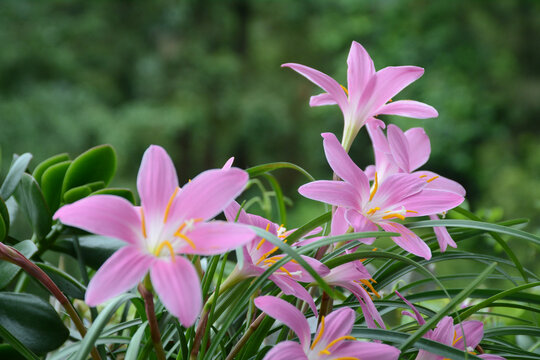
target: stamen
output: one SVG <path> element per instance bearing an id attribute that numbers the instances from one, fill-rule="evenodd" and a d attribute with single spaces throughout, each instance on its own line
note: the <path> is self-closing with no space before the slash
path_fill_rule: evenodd
<path id="1" fill-rule="evenodd" d="M 406 210 L 406 212 L 413 213 L 419 214 L 418 213 L 418 211 L 410 210 Z"/>
<path id="2" fill-rule="evenodd" d="M 284 267 L 280 267 L 279 269 L 286 273 L 288 275 L 292 278 L 293 277 L 291 273 L 285 268 Z"/>
<path id="3" fill-rule="evenodd" d="M 176 232 L 174 235 L 181 238 L 185 241 L 186 241 L 195 251 L 196 247 L 193 241 L 188 237 L 184 234 L 180 232 Z"/>
<path id="4" fill-rule="evenodd" d="M 391 214 L 383 216 L 382 219 L 387 219 L 398 218 L 402 220 L 405 220 L 405 216 L 402 215 L 397 213 L 393 213 L 395 214 Z"/>
<path id="5" fill-rule="evenodd" d="M 360 360 L 359 358 L 353 357 L 341 357 L 337 358 L 334 358 L 334 360 Z"/>
<path id="6" fill-rule="evenodd" d="M 371 201 L 373 198 L 378 189 L 378 181 L 377 172 L 375 172 L 374 182 L 374 186 L 372 191 L 370 195 L 369 201 Z"/>
<path id="7" fill-rule="evenodd" d="M 429 176 L 427 175 L 423 174 L 425 175 L 421 175 L 420 178 L 423 178 Z"/>
<path id="8" fill-rule="evenodd" d="M 313 350 L 317 343 L 318 343 L 324 332 L 325 326 L 325 317 L 323 316 L 321 316 L 320 330 L 313 343 L 312 342 L 311 350 Z"/>
<path id="9" fill-rule="evenodd" d="M 373 286 L 368 280 L 363 279 L 359 281 L 367 286 L 378 298 L 381 298 L 380 294 L 375 290 Z"/>
<path id="10" fill-rule="evenodd" d="M 174 250 L 170 242 L 166 240 L 159 245 L 155 252 L 154 251 L 155 256 L 159 256 L 162 249 L 166 246 L 168 249 L 170 253 L 172 261 L 175 262 L 175 257 Z"/>
<path id="11" fill-rule="evenodd" d="M 145 219 L 143 209 L 141 205 L 140 209 L 141 217 L 141 221 L 142 233 L 144 238 L 147 238 L 146 227 L 145 223 Z"/>
<path id="12" fill-rule="evenodd" d="M 439 179 L 439 176 L 435 176 L 426 181 L 428 183 L 433 181 L 437 179 L 438 177 Z"/>
<path id="13" fill-rule="evenodd" d="M 261 256 L 261 257 L 255 265 L 257 265 L 265 259 L 270 255 L 277 251 L 279 248 L 276 246 L 271 250 Z"/>
<path id="14" fill-rule="evenodd" d="M 178 192 L 179 188 L 180 187 L 176 187 L 172 195 L 169 200 L 167 205 L 166 208 L 164 216 L 164 221 L 162 222 L 166 223 L 167 219 L 170 209 L 170 208 L 175 197 Z"/>
<path id="15" fill-rule="evenodd" d="M 266 240 L 267 239 L 263 238 L 261 240 L 256 247 L 256 250 L 259 250 L 263 244 Z M 266 231 L 268 232 L 269 231 L 270 223 L 268 223 L 266 227 Z"/>
<path id="16" fill-rule="evenodd" d="M 347 88 L 340 84 L 340 85 L 347 95 L 348 97 L 349 94 Z"/>
<path id="17" fill-rule="evenodd" d="M 329 350 L 327 350 L 338 342 L 344 340 L 356 340 L 356 338 L 352 336 L 348 335 L 349 336 L 343 336 L 336 339 L 329 343 L 323 351 L 322 349 L 319 353 L 319 355 L 323 355 L 324 354 L 329 355 L 331 354 Z"/>
<path id="18" fill-rule="evenodd" d="M 376 208 L 372 208 L 367 212 L 367 216 L 368 215 L 374 214 L 377 211 L 381 209 L 378 207 L 374 207 Z"/>

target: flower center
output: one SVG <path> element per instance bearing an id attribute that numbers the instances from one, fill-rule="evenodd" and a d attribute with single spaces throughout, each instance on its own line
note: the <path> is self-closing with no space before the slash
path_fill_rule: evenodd
<path id="1" fill-rule="evenodd" d="M 165 246 L 169 250 L 172 262 L 175 262 L 175 255 L 174 250 L 172 244 L 168 241 L 166 240 L 162 242 L 161 243 L 157 248 L 154 253 L 155 257 L 159 257 L 162 250 Z"/>
<path id="2" fill-rule="evenodd" d="M 331 355 L 330 348 L 339 342 L 345 340 L 356 340 L 356 338 L 347 334 L 346 336 L 342 336 L 337 338 L 333 340 L 323 349 L 317 352 L 319 356 L 324 355 Z M 325 328 L 325 317 L 321 315 L 321 319 L 319 331 L 310 348 L 312 350 L 314 350 L 316 346 L 319 342 L 324 334 Z M 334 360 L 359 360 L 358 358 L 354 357 L 341 357 Z"/>

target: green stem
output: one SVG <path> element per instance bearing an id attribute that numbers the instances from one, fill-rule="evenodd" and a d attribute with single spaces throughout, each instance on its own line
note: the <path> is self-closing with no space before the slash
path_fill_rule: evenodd
<path id="1" fill-rule="evenodd" d="M 156 354 L 157 360 L 166 360 L 166 356 L 162 345 L 160 333 L 155 313 L 153 298 L 153 294 L 143 283 L 139 283 L 138 289 L 144 300 L 145 304 L 145 308 L 146 312 L 152 340 Z"/>
<path id="2" fill-rule="evenodd" d="M 253 322 L 249 327 L 248 329 L 242 337 L 235 345 L 225 360 L 233 360 L 234 358 L 239 352 L 248 340 L 250 337 L 258 327 L 266 315 L 265 313 L 261 313 Z"/>

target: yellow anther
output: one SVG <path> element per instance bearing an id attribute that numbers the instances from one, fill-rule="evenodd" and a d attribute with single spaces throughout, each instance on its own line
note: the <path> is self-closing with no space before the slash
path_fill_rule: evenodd
<path id="1" fill-rule="evenodd" d="M 439 179 L 439 176 L 435 176 L 431 178 L 426 181 L 428 183 L 433 181 L 437 179 L 438 177 Z"/>
<path id="2" fill-rule="evenodd" d="M 356 338 L 352 336 L 343 336 L 334 340 L 327 345 L 325 349 L 320 351 L 319 353 L 320 355 L 327 354 L 325 355 L 330 355 L 329 348 L 331 347 L 340 341 L 345 340 L 356 340 Z"/>
<path id="3" fill-rule="evenodd" d="M 427 175 L 423 174 L 425 175 L 421 175 L 420 178 L 423 178 L 429 176 Z"/>
<path id="4" fill-rule="evenodd" d="M 374 186 L 372 191 L 371 192 L 369 200 L 370 201 L 372 200 L 374 196 L 378 189 L 378 179 L 376 171 L 375 173 L 374 182 Z"/>
<path id="5" fill-rule="evenodd" d="M 178 193 L 179 187 L 176 187 L 176 188 L 173 193 L 169 200 L 167 205 L 166 208 L 164 216 L 164 223 L 166 223 L 169 212 L 174 199 L 175 198 L 177 193 Z"/>
<path id="6" fill-rule="evenodd" d="M 180 229 L 176 231 L 178 232 L 173 233 L 175 234 L 173 235 L 181 238 L 185 241 L 186 241 L 195 251 L 196 247 L 193 241 L 179 230 L 182 230 Z M 182 226 L 181 227 L 182 229 Z"/>
<path id="7" fill-rule="evenodd" d="M 376 208 L 371 208 L 367 213 L 367 215 L 370 215 L 374 213 L 379 210 L 381 209 L 378 207 L 374 207 Z"/>
<path id="8" fill-rule="evenodd" d="M 382 219 L 387 219 L 398 218 L 402 220 L 405 220 L 405 216 L 402 215 L 398 213 L 393 213 L 395 214 L 391 214 L 383 216 Z"/>
<path id="9" fill-rule="evenodd" d="M 144 238 L 147 238 L 146 227 L 145 223 L 145 219 L 143 209 L 141 205 L 140 209 L 141 217 L 141 221 L 142 233 Z"/>
<path id="10" fill-rule="evenodd" d="M 259 250 L 263 244 L 266 240 L 267 239 L 263 238 L 261 240 L 256 247 L 256 250 Z M 268 223 L 266 227 L 266 231 L 268 232 L 269 231 L 270 223 Z"/>
<path id="11" fill-rule="evenodd" d="M 373 286 L 368 280 L 363 279 L 359 281 L 365 285 L 379 298 L 381 297 L 379 293 L 375 290 Z"/>
<path id="12" fill-rule="evenodd" d="M 338 358 L 333 359 L 335 360 L 360 360 L 359 358 L 353 357 L 340 357 Z"/>
<path id="13" fill-rule="evenodd" d="M 340 84 L 340 85 L 347 95 L 348 97 L 349 94 L 347 88 Z"/>
<path id="14" fill-rule="evenodd" d="M 418 214 L 418 212 L 413 210 L 406 210 L 406 212 L 413 213 L 414 213 Z"/>
<path id="15" fill-rule="evenodd" d="M 323 316 L 321 316 L 320 330 L 311 346 L 312 351 L 313 350 L 317 343 L 318 343 L 324 332 L 325 326 L 325 317 Z"/>
<path id="16" fill-rule="evenodd" d="M 285 268 L 283 267 L 278 268 L 281 270 L 291 277 L 293 277 L 291 273 Z"/>
<path id="17" fill-rule="evenodd" d="M 170 242 L 166 240 L 162 242 L 154 252 L 155 256 L 159 256 L 161 252 L 164 247 L 167 247 L 170 253 L 172 261 L 175 262 L 175 257 L 174 250 Z"/>
<path id="18" fill-rule="evenodd" d="M 270 255 L 277 251 L 279 248 L 276 246 L 271 250 L 263 254 L 255 265 L 257 265 L 264 260 Z"/>

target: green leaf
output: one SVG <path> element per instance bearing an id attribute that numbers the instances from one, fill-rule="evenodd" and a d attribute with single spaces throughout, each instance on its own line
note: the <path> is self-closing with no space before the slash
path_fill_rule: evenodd
<path id="1" fill-rule="evenodd" d="M 148 322 L 144 322 L 137 330 L 133 336 L 129 344 L 125 355 L 124 360 L 136 360 L 138 355 L 140 346 L 142 342 L 142 340 L 145 334 L 146 327 L 148 324 Z"/>
<path id="2" fill-rule="evenodd" d="M 124 294 L 109 302 L 107 306 L 102 310 L 89 329 L 86 335 L 81 342 L 80 347 L 74 359 L 75 360 L 86 360 L 96 341 L 106 325 L 119 307 L 125 302 L 137 296 L 130 294 Z"/>
<path id="3" fill-rule="evenodd" d="M 6 224 L 5 226 L 4 220 L 1 216 L 0 218 L 0 242 L 1 242 L 5 239 L 6 235 L 7 237 L 8 229 L 6 229 Z"/>
<path id="4" fill-rule="evenodd" d="M 79 299 L 84 299 L 86 289 L 87 288 L 70 275 L 54 267 L 44 263 L 36 263 L 36 265 L 42 269 L 52 280 L 58 287 L 62 292 L 71 297 Z"/>
<path id="5" fill-rule="evenodd" d="M 20 267 L 16 265 L 6 261 L 0 261 L 0 289 L 2 289 L 8 285 L 15 277 L 21 269 Z M 36 253 L 38 249 L 34 243 L 30 240 L 25 240 L 18 243 L 13 246 L 13 247 L 23 254 L 27 258 L 29 258 Z"/>
<path id="6" fill-rule="evenodd" d="M 84 263 L 92 268 L 97 270 L 113 253 L 125 245 L 125 242 L 114 238 L 96 235 L 85 235 L 83 236 L 79 236 L 79 242 Z M 51 249 L 62 252 L 77 258 L 72 238 L 67 238 L 55 242 L 54 246 Z"/>
<path id="7" fill-rule="evenodd" d="M 0 233 L 0 242 L 4 240 L 7 235 L 9 234 L 10 220 L 9 212 L 5 203 L 3 199 L 1 197 L 0 200 L 0 228 L 1 226 Z"/>
<path id="8" fill-rule="evenodd" d="M 25 153 L 14 160 L 4 181 L 0 189 L 0 196 L 3 200 L 7 200 L 12 194 L 15 190 L 19 183 L 23 174 L 33 156 L 29 153 Z"/>
<path id="9" fill-rule="evenodd" d="M 263 174 L 263 176 L 270 184 L 274 191 L 276 200 L 278 213 L 279 217 L 279 223 L 286 227 L 287 227 L 286 216 L 286 211 L 284 199 L 283 194 L 281 187 L 275 177 L 269 174 Z"/>
<path id="10" fill-rule="evenodd" d="M 52 306 L 38 297 L 34 295 L 23 293 L 18 293 L 2 292 L 0 295 L 0 325 L 33 352 L 40 354 L 49 352 L 61 346 L 68 338 L 69 332 Z"/>
<path id="11" fill-rule="evenodd" d="M 43 161 L 39 164 L 37 165 L 32 174 L 32 175 L 36 180 L 41 187 L 42 184 L 42 177 L 46 170 L 50 168 L 52 166 L 59 163 L 64 162 L 69 160 L 69 157 L 67 153 L 63 153 L 51 157 Z"/>
<path id="12" fill-rule="evenodd" d="M 132 191 L 128 189 L 122 188 L 106 188 L 93 192 L 92 195 L 104 194 L 105 195 L 113 195 L 125 198 L 127 200 L 133 204 L 135 205 L 135 197 Z"/>
<path id="13" fill-rule="evenodd" d="M 285 168 L 293 169 L 301 173 L 311 181 L 315 181 L 315 178 L 312 176 L 305 170 L 299 166 L 292 163 L 286 162 L 274 162 L 276 163 L 271 163 L 259 165 L 246 169 L 250 177 L 253 178 L 274 170 Z"/>
<path id="14" fill-rule="evenodd" d="M 0 325 L 0 337 L 10 345 L 4 344 L 0 344 L 0 359 L 4 359 L 17 360 L 22 359 L 35 360 L 39 360 L 39 357 L 35 354 L 23 344 L 8 331 Z"/>
<path id="15" fill-rule="evenodd" d="M 28 174 L 23 174 L 22 178 L 16 190 L 14 195 L 21 209 L 27 217 L 31 225 L 35 235 L 37 235 L 38 239 L 44 239 L 50 230 L 52 225 L 52 216 L 46 203 L 38 184 L 32 176 Z"/>
<path id="16" fill-rule="evenodd" d="M 86 184 L 101 181 L 107 186 L 112 179 L 116 170 L 117 163 L 115 150 L 109 145 L 101 145 L 92 148 L 83 153 L 73 160 L 66 173 L 62 189 L 63 194 L 70 189 L 72 189 Z"/>
<path id="17" fill-rule="evenodd" d="M 53 165 L 46 169 L 41 178 L 41 186 L 44 197 L 51 211 L 54 212 L 59 208 L 61 200 L 62 191 L 62 187 L 64 180 L 65 174 L 71 163 L 71 161 L 65 161 Z"/>
<path id="18" fill-rule="evenodd" d="M 79 200 L 91 194 L 92 190 L 91 187 L 84 185 L 76 187 L 75 187 L 69 190 L 64 193 L 63 198 L 64 203 L 69 204 Z"/>

